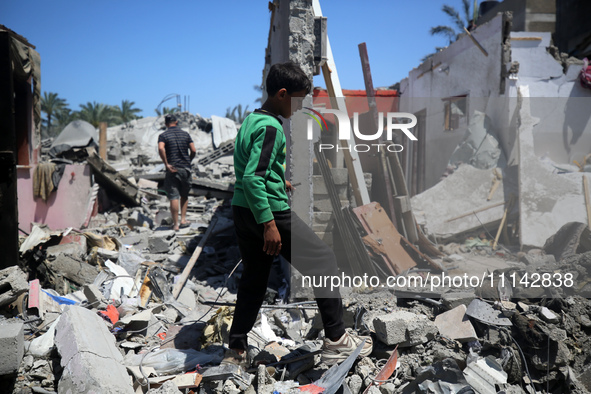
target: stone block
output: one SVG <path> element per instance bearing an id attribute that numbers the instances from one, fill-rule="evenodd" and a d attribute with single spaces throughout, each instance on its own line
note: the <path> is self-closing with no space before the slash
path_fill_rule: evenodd
<path id="1" fill-rule="evenodd" d="M 12 322 L 8 323 L 4 322 L 0 324 L 0 376 L 14 373 L 18 371 L 24 354 L 24 327 L 22 322 Z"/>
<path id="2" fill-rule="evenodd" d="M 58 385 L 58 393 L 76 393 L 87 392 L 129 394 L 134 393 L 130 378 L 123 364 L 123 358 L 115 345 L 115 338 L 108 330 L 105 324 L 100 317 L 91 311 L 77 306 L 67 306 L 60 318 L 56 328 L 55 343 L 61 358 L 60 362 L 63 369 L 63 373 Z"/>
<path id="3" fill-rule="evenodd" d="M 442 336 L 462 342 L 469 342 L 477 339 L 477 335 L 466 313 L 467 307 L 463 303 L 455 308 L 438 315 L 435 319 L 435 324 Z"/>
<path id="4" fill-rule="evenodd" d="M 377 316 L 373 322 L 376 333 L 379 340 L 388 345 L 398 345 L 401 347 L 409 347 L 424 343 L 434 338 L 438 331 L 437 326 L 424 315 L 418 315 L 411 312 L 403 311 L 396 311 L 387 315 Z"/>

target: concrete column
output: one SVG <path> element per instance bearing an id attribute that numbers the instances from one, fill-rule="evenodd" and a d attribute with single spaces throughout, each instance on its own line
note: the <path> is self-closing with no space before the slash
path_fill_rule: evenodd
<path id="1" fill-rule="evenodd" d="M 306 130 L 307 124 L 303 116 L 291 120 L 285 134 L 289 136 L 288 155 L 289 159 L 288 166 L 291 182 L 298 185 L 293 195 L 292 208 L 301 219 L 310 226 L 312 225 L 313 200 L 312 179 L 312 167 L 313 149 L 312 142 L 307 139 Z M 289 55 L 288 59 L 300 65 L 309 78 L 313 80 L 314 56 L 314 18 L 311 0 L 291 0 L 289 4 Z M 304 102 L 304 106 L 311 106 L 311 97 Z"/>

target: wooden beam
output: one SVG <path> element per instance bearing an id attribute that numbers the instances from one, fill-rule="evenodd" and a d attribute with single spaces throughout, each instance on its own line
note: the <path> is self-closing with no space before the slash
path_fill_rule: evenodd
<path id="1" fill-rule="evenodd" d="M 203 236 L 199 244 L 193 253 L 189 261 L 185 267 L 178 282 L 174 286 L 172 294 L 174 299 L 177 299 L 181 292 L 196 262 L 206 243 L 216 224 L 218 219 L 214 216 L 210 223 L 208 228 L 206 232 Z"/>
<path id="2" fill-rule="evenodd" d="M 484 55 L 488 57 L 488 54 L 486 50 L 482 46 L 475 38 L 471 33 L 472 32 L 468 31 L 464 26 L 464 30 L 468 35 L 473 42 L 481 51 Z"/>
<path id="3" fill-rule="evenodd" d="M 107 157 L 107 123 L 105 122 L 100 122 L 99 127 L 99 155 L 102 159 L 106 161 Z"/>
<path id="4" fill-rule="evenodd" d="M 373 120 L 373 131 L 377 130 L 378 127 L 379 117 L 372 78 L 369 60 L 366 43 L 361 43 L 358 46 L 362 67 L 364 79 L 369 110 Z M 396 212 L 393 199 L 394 192 L 388 172 L 385 149 L 380 149 L 380 162 L 385 184 L 389 211 L 392 222 L 396 222 Z M 380 143 L 384 143 L 383 132 L 379 139 Z M 406 236 L 406 231 L 402 233 Z"/>

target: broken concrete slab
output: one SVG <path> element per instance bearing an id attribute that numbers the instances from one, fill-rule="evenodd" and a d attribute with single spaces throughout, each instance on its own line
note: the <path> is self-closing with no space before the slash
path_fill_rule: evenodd
<path id="1" fill-rule="evenodd" d="M 250 386 L 251 381 L 252 383 L 253 376 L 243 371 L 241 367 L 237 365 L 231 364 L 227 364 L 214 367 L 210 368 L 205 371 L 202 376 L 202 381 L 205 382 L 221 380 L 226 380 L 230 379 L 241 388 L 244 390 Z"/>
<path id="2" fill-rule="evenodd" d="M 90 306 L 95 309 L 102 309 L 106 308 L 107 302 L 100 290 L 97 286 L 93 284 L 89 284 L 83 288 L 83 292 L 87 299 Z"/>
<path id="3" fill-rule="evenodd" d="M 493 170 L 478 169 L 470 165 L 465 164 L 459 166 L 455 172 L 427 190 L 411 198 L 413 211 L 419 225 L 425 226 L 429 234 L 432 234 L 443 240 L 450 239 L 456 235 L 482 228 L 482 224 L 496 230 L 502 218 L 505 210 L 505 195 L 517 194 L 517 180 L 513 167 L 506 168 L 503 172 L 503 182 L 491 199 L 487 200 L 495 175 Z M 515 213 L 515 208 L 510 214 Z"/>
<path id="4" fill-rule="evenodd" d="M 477 339 L 477 335 L 471 322 L 466 314 L 466 305 L 462 304 L 453 309 L 436 316 L 435 323 L 441 335 L 445 337 L 463 342 L 469 342 Z"/>
<path id="5" fill-rule="evenodd" d="M 173 380 L 169 380 L 165 382 L 158 388 L 151 389 L 145 394 L 177 394 L 181 392 L 179 389 L 178 385 Z"/>
<path id="6" fill-rule="evenodd" d="M 100 158 L 96 151 L 93 155 L 88 157 L 87 160 L 88 164 L 92 167 L 96 180 L 103 188 L 109 192 L 114 199 L 117 199 L 129 206 L 135 206 L 139 205 L 138 190 L 137 186 L 133 185 L 129 180 Z"/>
<path id="7" fill-rule="evenodd" d="M 29 288 L 27 280 L 27 275 L 22 269 L 17 266 L 13 266 L 8 268 L 7 268 L 0 271 L 0 307 L 14 302 L 21 294 L 26 293 Z"/>
<path id="8" fill-rule="evenodd" d="M 96 277 L 99 271 L 98 267 L 90 265 L 85 262 L 76 259 L 64 254 L 58 254 L 53 261 L 48 259 L 44 262 L 48 269 L 52 272 L 54 276 L 61 276 L 76 284 L 81 286 L 92 283 Z"/>
<path id="9" fill-rule="evenodd" d="M 582 221 L 587 215 L 586 211 L 582 177 L 591 178 L 591 174 L 578 172 L 572 173 L 557 174 L 554 167 L 540 160 L 535 154 L 534 137 L 534 131 L 541 120 L 531 115 L 531 100 L 528 85 L 518 87 L 519 97 L 519 122 L 520 126 L 518 131 L 519 163 L 519 226 L 520 234 L 519 238 L 522 248 L 536 248 L 543 247 L 547 239 L 559 230 L 565 223 Z"/>
<path id="10" fill-rule="evenodd" d="M 411 312 L 403 311 L 395 311 L 389 314 L 376 317 L 373 321 L 375 331 L 379 340 L 388 345 L 398 345 L 401 347 L 408 347 L 418 345 L 426 342 L 434 338 L 438 331 L 437 326 L 424 315 L 419 315 Z"/>
<path id="11" fill-rule="evenodd" d="M 460 305 L 464 305 L 467 307 L 472 301 L 475 297 L 474 291 L 465 291 L 463 292 L 448 292 L 441 295 L 441 300 L 444 306 L 449 310 L 453 309 Z"/>
<path id="12" fill-rule="evenodd" d="M 495 385 L 499 385 L 507 383 L 507 373 L 503 371 L 502 366 L 496 362 L 491 356 L 485 358 L 481 358 L 475 362 L 469 363 L 463 371 L 466 381 L 480 394 L 496 394 L 497 392 Z"/>
<path id="13" fill-rule="evenodd" d="M 579 222 L 569 222 L 561 227 L 556 233 L 546 240 L 543 248 L 546 253 L 554 256 L 557 262 L 564 258 L 591 250 L 591 232 L 587 224 Z"/>
<path id="14" fill-rule="evenodd" d="M 56 346 L 61 358 L 60 363 L 64 370 L 59 383 L 58 393 L 87 392 L 124 393 L 134 394 L 130 378 L 123 364 L 123 357 L 115 346 L 115 339 L 99 316 L 84 308 L 75 306 L 67 306 L 56 327 L 55 340 Z"/>
<path id="15" fill-rule="evenodd" d="M 24 326 L 22 322 L 16 321 L 12 322 L 0 322 L 0 376 L 14 373 L 18 371 L 24 354 Z"/>
<path id="16" fill-rule="evenodd" d="M 69 243 L 56 245 L 47 247 L 47 257 L 51 259 L 56 257 L 59 255 L 66 255 L 74 259 L 78 260 L 82 260 L 87 251 L 86 243 L 86 239 L 83 237 L 80 238 L 84 240 L 84 245 L 77 243 Z"/>
<path id="17" fill-rule="evenodd" d="M 174 239 L 167 239 L 160 236 L 150 237 L 148 241 L 149 243 L 149 249 L 150 253 L 161 254 L 167 254 L 172 247 L 174 243 Z"/>

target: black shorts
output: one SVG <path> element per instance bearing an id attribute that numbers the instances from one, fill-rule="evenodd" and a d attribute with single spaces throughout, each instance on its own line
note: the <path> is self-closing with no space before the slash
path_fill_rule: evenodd
<path id="1" fill-rule="evenodd" d="M 191 187 L 191 173 L 189 169 L 181 168 L 177 168 L 177 172 L 174 173 L 167 171 L 165 176 L 164 185 L 164 189 L 167 194 L 169 200 L 179 199 L 179 197 L 188 197 L 189 192 Z"/>

